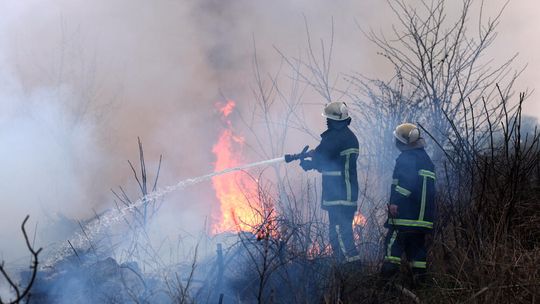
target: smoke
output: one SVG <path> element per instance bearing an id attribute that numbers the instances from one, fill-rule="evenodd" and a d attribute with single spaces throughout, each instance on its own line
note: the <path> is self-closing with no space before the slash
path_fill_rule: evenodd
<path id="1" fill-rule="evenodd" d="M 4 260 L 8 260 L 21 256 L 25 249 L 24 241 L 19 227 L 26 214 L 30 214 L 32 219 L 30 231 L 39 223 L 38 228 L 45 226 L 48 219 L 53 218 L 60 212 L 69 217 L 82 216 L 89 213 L 85 211 L 91 204 L 93 180 L 99 176 L 103 163 L 102 152 L 96 142 L 95 130 L 91 123 L 81 122 L 72 124 L 63 104 L 75 100 L 67 87 L 23 89 L 9 69 L 10 65 L 4 63 L 6 59 L 0 58 L 3 67 L 0 73 L 0 88 L 2 104 L 2 113 L 0 121 L 0 135 L 2 168 L 0 176 L 3 186 L 2 204 L 3 208 L 3 218 L 0 231 L 0 246 Z M 50 238 L 46 235 L 40 235 L 42 243 Z"/>
<path id="2" fill-rule="evenodd" d="M 36 242 L 44 246 L 66 237 L 65 233 L 44 228 L 60 214 L 70 218 L 86 218 L 113 205 L 109 188 L 128 185 L 128 190 L 136 191 L 126 159 L 137 160 L 136 136 L 143 138 L 148 167 L 155 168 L 160 154 L 165 155 L 160 185 L 173 184 L 182 179 L 211 172 L 214 160 L 211 151 L 221 124 L 213 105 L 225 97 L 236 100 L 242 113 L 249 114 L 253 87 L 252 57 L 254 44 L 257 48 L 261 70 L 270 74 L 275 73 L 283 63 L 273 46 L 290 56 L 304 56 L 306 43 L 305 16 L 317 53 L 321 37 L 328 42 L 333 17 L 335 27 L 333 77 L 339 82 L 343 73 L 358 71 L 376 77 L 390 73 L 389 68 L 357 28 L 388 29 L 393 16 L 387 5 L 376 0 L 360 1 L 249 1 L 245 0 L 163 1 L 122 0 L 100 1 L 31 0 L 22 2 L 2 1 L 0 8 L 4 15 L 0 23 L 0 144 L 0 175 L 4 190 L 2 203 L 5 220 L 0 224 L 0 247 L 4 259 L 13 260 L 25 251 L 19 235 L 19 223 L 29 213 L 40 234 Z M 194 232 L 204 228 L 204 222 L 216 206 L 210 183 L 169 196 L 162 230 Z M 521 9 L 537 5 L 531 1 L 509 5 L 499 40 L 517 50 L 523 50 L 531 65 L 523 78 L 531 85 L 536 84 L 539 69 L 531 59 L 540 44 L 534 37 L 508 34 L 513 31 L 528 33 L 522 29 L 537 27 L 536 18 L 520 18 Z M 304 97 L 306 114 L 315 133 L 323 129 L 319 106 L 323 101 L 315 92 L 308 90 Z M 316 142 L 302 134 L 294 134 L 285 148 L 293 150 Z"/>

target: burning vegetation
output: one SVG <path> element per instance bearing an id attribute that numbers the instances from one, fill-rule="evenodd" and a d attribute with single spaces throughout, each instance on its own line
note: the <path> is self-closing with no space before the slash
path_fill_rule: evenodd
<path id="1" fill-rule="evenodd" d="M 536 303 L 540 297 L 540 137 L 536 120 L 522 114 L 529 93 L 515 95 L 512 87 L 519 73 L 511 74 L 512 58 L 498 66 L 479 60 L 495 38 L 500 15 L 479 27 L 479 37 L 468 37 L 467 26 L 474 1 L 465 0 L 458 19 L 447 21 L 443 0 L 422 1 L 422 9 L 411 8 L 405 0 L 390 3 L 401 24 L 394 40 L 372 33 L 365 33 L 396 72 L 389 81 L 367 78 L 359 74 L 345 75 L 346 87 L 340 89 L 331 82 L 332 38 L 329 45 L 322 43 L 320 53 L 314 50 L 309 30 L 306 56 L 294 59 L 277 48 L 282 64 L 277 74 L 262 72 L 255 49 L 254 59 L 253 125 L 236 118 L 244 101 L 226 100 L 216 106 L 221 124 L 212 152 L 214 156 L 213 173 L 183 180 L 172 186 L 159 188 L 162 157 L 155 159 L 155 171 L 148 169 L 142 142 L 138 141 L 139 163 L 128 162 L 135 186 L 113 190 L 114 206 L 88 219 L 69 223 L 77 233 L 47 254 L 34 249 L 23 222 L 22 229 L 32 263 L 29 271 L 10 272 L 2 262 L 0 271 L 8 284 L 7 291 L 0 293 L 0 303 L 277 303 Z M 302 173 L 282 163 L 285 148 L 304 146 L 289 134 L 292 128 L 304 138 L 314 138 L 301 108 L 303 92 L 310 89 L 328 103 L 338 98 L 346 99 L 351 111 L 353 132 L 361 133 L 357 165 L 360 184 L 358 207 L 352 223 L 354 242 L 360 258 L 352 262 L 337 259 L 328 235 L 328 217 L 321 209 L 320 175 Z M 428 143 L 428 151 L 433 157 L 437 173 L 436 190 L 437 215 L 433 231 L 425 240 L 430 246 L 425 281 L 415 281 L 410 265 L 401 261 L 398 274 L 391 279 L 381 277 L 386 215 L 393 162 L 396 154 L 391 130 L 402 121 L 416 121 Z M 173 204 L 166 195 L 189 186 L 205 182 L 213 188 L 216 202 L 205 233 L 188 242 L 177 232 L 178 239 L 159 238 L 164 204 Z M 251 164 L 246 152 L 251 149 L 269 159 Z M 284 83 L 292 87 L 290 96 L 286 96 Z"/>
<path id="2" fill-rule="evenodd" d="M 262 207 L 257 197 L 257 193 L 258 187 L 256 179 L 242 171 L 223 176 L 217 176 L 212 179 L 212 183 L 217 198 L 219 202 L 219 209 L 215 216 L 215 221 L 212 226 L 212 230 L 214 234 L 229 232 L 249 231 L 253 228 L 261 224 L 263 220 L 258 212 Z M 226 169 L 233 168 L 246 163 L 243 156 L 243 152 L 245 140 L 241 135 L 235 134 L 231 121 L 229 117 L 233 112 L 236 105 L 234 101 L 229 100 L 218 108 L 225 126 L 221 132 L 217 141 L 212 151 L 215 155 L 216 159 L 214 167 L 215 173 Z"/>

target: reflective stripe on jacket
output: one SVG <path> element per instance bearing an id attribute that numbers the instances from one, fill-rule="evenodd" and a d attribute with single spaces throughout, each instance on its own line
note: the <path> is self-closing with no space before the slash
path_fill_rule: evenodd
<path id="1" fill-rule="evenodd" d="M 336 124 L 337 125 L 329 126 L 328 130 L 321 134 L 321 142 L 315 149 L 312 157 L 315 169 L 322 173 L 322 204 L 323 208 L 331 206 L 357 206 L 358 194 L 357 165 L 356 167 L 359 150 L 359 145 L 356 137 L 346 124 Z"/>
<path id="2" fill-rule="evenodd" d="M 393 182 L 391 187 L 390 204 L 398 205 L 398 214 L 396 218 L 389 218 L 386 224 L 402 230 L 417 230 L 424 231 L 433 229 L 434 214 L 435 178 L 434 166 L 431 160 L 423 148 L 408 150 L 402 152 L 397 159 L 393 175 Z"/>

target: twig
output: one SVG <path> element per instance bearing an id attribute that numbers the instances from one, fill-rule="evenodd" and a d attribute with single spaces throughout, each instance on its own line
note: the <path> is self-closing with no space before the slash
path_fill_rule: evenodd
<path id="1" fill-rule="evenodd" d="M 22 292 L 20 291 L 20 287 L 14 282 L 6 271 L 4 267 L 4 262 L 0 263 L 0 271 L 4 277 L 10 285 L 14 290 L 16 294 L 16 298 L 8 302 L 3 302 L 0 297 L 0 303 L 4 304 L 13 304 L 18 303 L 28 296 L 33 285 L 37 274 L 39 262 L 38 257 L 39 254 L 42 250 L 42 248 L 35 250 L 32 246 L 25 228 L 26 223 L 29 219 L 29 215 L 27 215 L 22 223 L 21 228 L 26 244 L 28 250 L 32 256 L 32 262 L 30 268 L 32 270 L 32 274 L 30 280 Z"/>

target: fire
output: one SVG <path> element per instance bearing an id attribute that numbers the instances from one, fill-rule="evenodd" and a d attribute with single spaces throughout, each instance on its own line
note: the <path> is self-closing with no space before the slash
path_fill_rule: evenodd
<path id="1" fill-rule="evenodd" d="M 330 244 L 323 245 L 316 242 L 313 242 L 308 248 L 306 254 L 307 258 L 311 260 L 323 257 L 327 257 L 332 255 L 332 249 L 330 245 Z"/>
<path id="2" fill-rule="evenodd" d="M 220 106 L 219 110 L 224 118 L 226 118 L 231 114 L 234 109 L 236 105 L 234 101 L 228 101 L 227 103 L 221 106 Z M 228 121 L 229 126 L 230 125 L 230 121 Z"/>
<path id="3" fill-rule="evenodd" d="M 362 213 L 358 212 L 356 212 L 353 221 L 353 227 L 361 226 L 363 227 L 365 226 L 367 221 L 365 217 Z"/>
<path id="4" fill-rule="evenodd" d="M 212 231 L 214 234 L 228 231 L 251 231 L 262 221 L 255 209 L 258 204 L 255 194 L 257 190 L 257 182 L 252 178 L 242 172 L 237 172 L 215 177 L 212 180 L 213 187 L 217 198 L 220 203 L 219 214 L 215 215 Z M 214 168 L 216 172 L 243 164 L 242 152 L 245 141 L 242 136 L 235 134 L 229 116 L 233 111 L 235 107 L 235 101 L 228 101 L 224 104 L 219 106 L 219 110 L 225 123 L 226 127 L 221 133 L 212 150 L 216 157 Z"/>
<path id="5" fill-rule="evenodd" d="M 363 214 L 359 212 L 356 212 L 354 217 L 353 220 L 353 236 L 355 243 L 357 246 L 361 244 L 362 240 L 362 232 L 364 227 L 366 226 L 367 220 Z"/>

